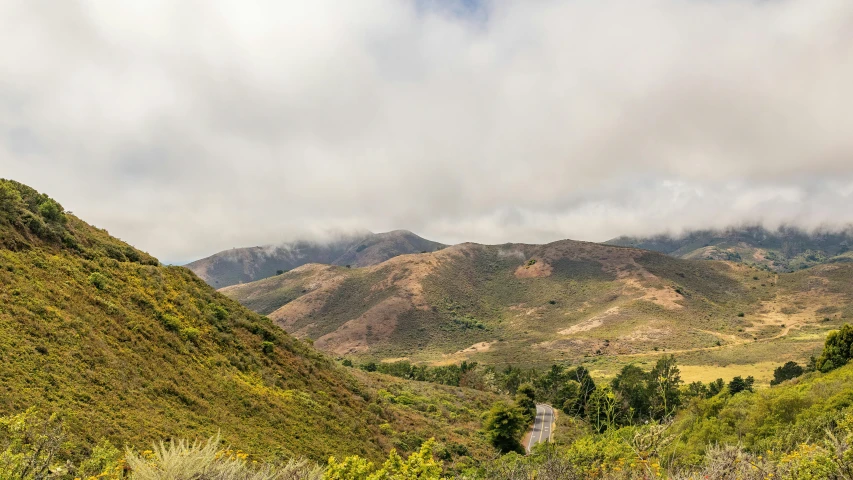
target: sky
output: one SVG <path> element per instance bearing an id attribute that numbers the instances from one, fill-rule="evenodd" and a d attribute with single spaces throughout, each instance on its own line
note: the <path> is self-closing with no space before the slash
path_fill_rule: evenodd
<path id="1" fill-rule="evenodd" d="M 227 1 L 209 0 L 90 1 L 0 0 L 0 177 L 16 179 L 54 197 L 76 215 L 169 263 L 184 263 L 228 248 L 276 243 L 303 237 L 320 238 L 328 231 L 408 229 L 438 242 L 538 243 L 567 238 L 600 242 L 619 235 L 644 235 L 752 223 L 833 229 L 853 222 L 853 3 L 849 0 L 553 0 L 508 1 L 398 0 Z"/>

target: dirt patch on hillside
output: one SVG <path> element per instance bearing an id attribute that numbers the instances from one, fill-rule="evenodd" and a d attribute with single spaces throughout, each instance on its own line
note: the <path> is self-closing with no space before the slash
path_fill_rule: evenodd
<path id="1" fill-rule="evenodd" d="M 315 341 L 315 346 L 321 349 L 339 355 L 344 355 L 364 352 L 368 350 L 371 343 L 376 343 L 387 340 L 397 327 L 397 316 L 411 309 L 411 305 L 407 300 L 397 297 L 391 297 L 374 306 L 357 318 L 345 323 L 335 331 L 321 337 Z"/>
<path id="2" fill-rule="evenodd" d="M 590 318 L 570 327 L 560 331 L 558 333 L 562 335 L 570 335 L 579 333 L 589 331 L 602 326 L 607 319 L 618 316 L 621 309 L 617 306 L 609 309 L 601 314 Z"/>
<path id="3" fill-rule="evenodd" d="M 664 339 L 672 334 L 671 329 L 665 327 L 661 328 L 656 328 L 649 325 L 643 325 L 633 330 L 633 331 L 626 335 L 618 337 L 617 341 L 624 342 L 637 342 L 658 341 Z"/>
<path id="4" fill-rule="evenodd" d="M 468 359 L 472 354 L 489 351 L 493 342 L 479 342 L 459 351 L 449 354 L 443 355 L 442 359 L 431 363 L 433 366 L 443 366 L 457 364 Z"/>
<path id="5" fill-rule="evenodd" d="M 415 255 L 404 257 L 398 257 L 382 265 L 387 267 L 390 262 L 393 266 L 389 270 L 389 275 L 382 281 L 373 286 L 370 290 L 377 291 L 395 288 L 399 290 L 399 295 L 408 298 L 413 307 L 425 311 L 431 307 L 426 300 L 423 289 L 423 280 L 439 266 L 440 262 L 436 255 Z"/>
<path id="6" fill-rule="evenodd" d="M 543 261 L 538 261 L 532 265 L 527 264 L 520 266 L 515 270 L 514 275 L 518 278 L 541 278 L 550 276 L 553 270 L 552 266 Z"/>
<path id="7" fill-rule="evenodd" d="M 645 285 L 635 278 L 626 278 L 623 281 L 628 290 L 635 290 L 641 295 L 640 300 L 645 300 L 656 304 L 670 310 L 675 310 L 685 308 L 677 302 L 683 299 L 674 289 L 666 287 L 657 288 Z"/>

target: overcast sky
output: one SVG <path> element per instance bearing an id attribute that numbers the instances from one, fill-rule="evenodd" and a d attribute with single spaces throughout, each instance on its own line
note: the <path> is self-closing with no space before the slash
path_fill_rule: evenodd
<path id="1" fill-rule="evenodd" d="M 853 0 L 728 0 L 344 1 L 72 1 L 0 0 L 0 176 L 21 181 L 53 196 L 81 218 L 169 262 L 186 262 L 231 247 L 272 243 L 332 229 L 364 228 L 376 231 L 404 228 L 441 242 L 543 242 L 566 238 L 602 241 L 621 234 L 647 234 L 749 222 L 790 223 L 808 227 L 847 224 L 853 215 Z"/>

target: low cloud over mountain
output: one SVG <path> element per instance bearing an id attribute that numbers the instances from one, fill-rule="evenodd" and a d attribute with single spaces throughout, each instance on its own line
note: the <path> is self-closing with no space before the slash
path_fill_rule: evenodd
<path id="1" fill-rule="evenodd" d="M 849 0 L 773 1 L 626 0 L 513 2 L 389 1 L 362 2 L 212 2 L 3 2 L 0 17 L 5 40 L 0 48 L 0 172 L 58 195 L 76 212 L 169 262 L 187 261 L 234 246 L 254 245 L 331 228 L 409 229 L 442 242 L 541 242 L 563 238 L 602 240 L 620 235 L 646 235 L 669 229 L 724 227 L 746 221 L 803 226 L 843 225 L 853 221 L 853 122 L 848 121 L 853 79 L 853 5 Z"/>

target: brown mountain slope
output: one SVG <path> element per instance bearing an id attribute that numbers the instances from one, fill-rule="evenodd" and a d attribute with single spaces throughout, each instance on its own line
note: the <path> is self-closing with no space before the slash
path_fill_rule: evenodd
<path id="1" fill-rule="evenodd" d="M 851 316 L 853 267 L 846 264 L 828 265 L 782 276 L 737 263 L 681 260 L 649 251 L 566 240 L 546 245 L 457 245 L 431 254 L 401 256 L 368 268 L 352 269 L 308 264 L 282 276 L 223 289 L 223 293 L 259 311 L 296 336 L 315 339 L 315 346 L 334 354 L 376 359 L 407 357 L 415 361 L 443 363 L 472 359 L 498 364 L 545 364 L 558 360 L 596 362 L 601 370 L 665 351 L 694 356 L 723 349 L 735 351 L 751 344 L 791 341 L 792 345 L 781 355 L 801 360 L 820 346 L 820 334 L 843 318 Z"/>
<path id="2" fill-rule="evenodd" d="M 333 455 L 361 454 L 377 460 L 394 447 L 411 452 L 422 440 L 435 436 L 448 450 L 463 451 L 480 460 L 492 454 L 485 438 L 477 434 L 479 415 L 495 398 L 484 393 L 388 379 L 343 368 L 309 345 L 286 334 L 272 322 L 220 294 L 185 268 L 161 266 L 154 258 L 65 212 L 57 202 L 19 183 L 0 179 L 0 416 L 18 413 L 31 407 L 60 414 L 72 435 L 72 443 L 85 451 L 104 438 L 119 446 L 147 447 L 154 441 L 173 437 L 203 438 L 220 432 L 227 443 L 258 456 L 295 455 L 322 461 Z M 395 394 L 408 399 L 408 403 L 394 402 Z M 453 463 L 462 457 L 452 452 Z"/>
<path id="3" fill-rule="evenodd" d="M 308 263 L 316 263 L 358 267 L 374 265 L 399 255 L 433 251 L 443 248 L 442 244 L 424 239 L 408 231 L 397 230 L 389 232 L 376 234 L 368 232 L 349 234 L 324 242 L 300 241 L 273 246 L 256 247 L 227 250 L 191 263 L 186 266 L 209 284 L 217 288 L 264 279 L 275 275 L 280 271 L 287 271 Z"/>

